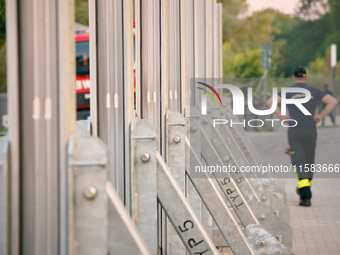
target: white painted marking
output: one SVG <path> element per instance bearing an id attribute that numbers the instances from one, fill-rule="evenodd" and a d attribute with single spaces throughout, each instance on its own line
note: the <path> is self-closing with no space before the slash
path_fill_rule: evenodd
<path id="1" fill-rule="evenodd" d="M 33 105 L 32 109 L 33 107 L 32 111 L 33 109 L 32 118 L 34 120 L 39 120 L 40 118 L 40 99 L 37 97 L 36 96 L 33 100 Z"/>
<path id="2" fill-rule="evenodd" d="M 107 108 L 111 108 L 111 98 L 109 93 L 107 93 L 106 96 L 106 106 Z"/>
<path id="3" fill-rule="evenodd" d="M 44 103 L 44 116 L 45 120 L 49 120 L 52 119 L 52 99 L 50 97 L 46 97 Z"/>

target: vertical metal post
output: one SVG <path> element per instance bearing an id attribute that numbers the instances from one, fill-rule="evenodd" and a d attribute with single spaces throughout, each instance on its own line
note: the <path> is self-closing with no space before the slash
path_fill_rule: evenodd
<path id="1" fill-rule="evenodd" d="M 181 191 L 184 196 L 185 192 L 185 180 L 186 176 L 185 171 L 185 137 L 186 131 L 185 120 L 182 114 L 176 112 L 172 112 L 168 111 L 167 116 L 167 159 L 168 166 Z M 168 233 L 169 231 L 169 254 L 185 254 L 186 250 L 171 223 L 169 221 Z"/>
<path id="2" fill-rule="evenodd" d="M 170 0 L 168 3 L 168 8 L 163 11 L 168 12 L 168 31 L 164 31 L 164 33 L 169 33 L 168 38 L 169 41 L 168 46 L 168 59 L 169 63 L 168 66 L 169 70 L 168 75 L 169 82 L 168 93 L 168 99 L 169 109 L 174 112 L 179 112 L 182 110 L 181 101 L 181 20 L 180 15 L 182 14 L 180 8 L 180 0 Z"/>
<path id="3" fill-rule="evenodd" d="M 129 172 L 129 161 L 126 159 L 129 154 L 129 126 L 133 113 L 134 108 L 133 99 L 133 28 L 132 17 L 133 9 L 132 0 L 125 1 L 121 0 L 117 1 L 96 1 L 96 13 L 90 12 L 90 14 L 94 14 L 95 18 L 90 17 L 90 27 L 91 31 L 95 30 L 97 59 L 93 59 L 96 63 L 93 68 L 97 68 L 92 73 L 96 71 L 96 79 L 94 92 L 97 96 L 97 106 L 92 105 L 92 107 L 97 107 L 97 126 L 98 136 L 107 144 L 110 151 L 113 168 L 109 173 L 109 179 L 114 185 L 121 199 L 130 205 L 129 184 L 130 175 Z M 91 52 L 95 51 L 92 47 Z"/>
<path id="4" fill-rule="evenodd" d="M 198 0 L 194 2 L 194 22 L 195 44 L 195 78 L 203 78 L 207 77 L 207 73 L 206 42 L 207 38 L 206 29 L 206 10 L 205 12 L 207 1 L 203 0 Z M 195 106 L 200 102 L 200 93 L 196 90 L 191 92 L 195 93 Z"/>
<path id="5" fill-rule="evenodd" d="M 20 202 L 20 160 L 19 145 L 20 147 L 19 132 L 19 63 L 19 38 L 18 1 L 6 0 L 6 36 L 7 42 L 6 46 L 7 50 L 7 83 L 12 85 L 8 89 L 8 103 L 9 107 L 8 111 L 9 119 L 9 126 L 8 135 L 11 142 L 10 152 L 11 156 L 10 162 L 11 166 L 11 174 L 9 178 L 10 186 L 8 190 L 9 194 L 8 196 L 11 201 L 9 208 L 8 250 L 6 254 L 18 255 L 20 247 L 20 238 L 19 234 L 20 214 L 19 208 Z"/>
<path id="6" fill-rule="evenodd" d="M 336 96 L 336 82 L 335 78 L 336 74 L 337 56 L 337 46 L 336 44 L 332 44 L 331 47 L 331 60 L 332 76 L 332 88 L 334 96 Z"/>
<path id="7" fill-rule="evenodd" d="M 97 8 L 97 0 L 88 0 L 89 24 L 90 35 L 89 42 L 90 67 L 90 92 L 91 90 L 90 97 L 90 114 L 91 120 L 92 136 L 98 136 L 98 122 L 97 91 L 97 36 L 97 29 L 96 22 L 97 16 L 96 18 Z"/>
<path id="8" fill-rule="evenodd" d="M 182 41 L 183 43 L 181 48 L 182 54 L 182 105 L 183 109 L 186 105 L 194 105 L 194 95 L 190 95 L 190 80 L 195 77 L 195 36 L 194 25 L 195 27 L 194 19 L 195 7 L 194 0 L 187 0 L 182 2 Z"/>
<path id="9" fill-rule="evenodd" d="M 106 189 L 108 165 L 108 151 L 106 145 L 96 137 L 82 136 L 77 135 L 70 138 L 68 149 L 68 159 L 69 183 L 70 187 L 68 191 L 68 219 L 70 228 L 68 233 L 69 239 L 69 246 L 66 254 L 107 254 L 108 250 L 108 233 L 107 229 L 108 209 L 108 198 L 106 194 Z"/>
<path id="10" fill-rule="evenodd" d="M 169 32 L 169 14 L 170 5 L 177 4 L 172 1 L 164 0 L 156 1 L 145 0 L 141 1 L 136 1 L 136 19 L 136 35 L 140 36 L 136 39 L 137 61 L 141 61 L 136 66 L 137 82 L 137 90 L 140 90 L 140 111 L 138 108 L 136 112 L 140 112 L 140 118 L 150 121 L 156 128 L 159 139 L 157 142 L 157 147 L 161 154 L 165 157 L 165 148 L 166 144 L 165 135 L 165 116 L 168 106 L 169 95 L 168 94 L 168 88 L 170 80 L 168 76 L 170 70 L 175 70 L 170 68 L 169 53 L 170 43 L 167 41 L 171 39 Z M 162 249 L 166 249 L 166 237 L 167 229 L 166 218 L 160 206 L 158 208 L 158 216 L 159 232 L 158 239 L 159 245 Z M 178 55 L 175 59 L 179 60 L 180 52 L 173 52 Z M 181 103 L 177 94 L 177 102 Z M 171 68 L 180 68 L 173 65 Z M 179 27 L 177 29 L 179 34 Z"/>
<path id="11" fill-rule="evenodd" d="M 213 0 L 208 0 L 210 1 L 206 1 L 206 6 L 205 10 L 206 14 L 205 18 L 206 22 L 205 27 L 206 25 L 206 38 L 205 36 L 206 43 L 206 60 L 207 70 L 206 77 L 203 76 L 202 78 L 213 78 L 214 76 L 214 60 L 215 56 L 214 47 L 214 17 L 214 7 L 217 1 Z"/>
<path id="12" fill-rule="evenodd" d="M 208 32 L 209 24 L 208 19 L 211 18 L 211 1 L 200 0 L 195 2 L 195 43 L 195 78 L 203 78 L 210 77 L 209 69 L 213 66 L 209 59 L 208 55 L 214 53 L 209 51 L 213 47 L 209 47 L 211 38 L 208 39 Z M 201 205 L 202 211 L 202 222 L 207 231 L 210 236 L 212 236 L 212 219 L 209 213 L 206 209 L 204 204 Z M 200 95 L 195 89 L 195 106 L 200 102 Z"/>
<path id="13" fill-rule="evenodd" d="M 263 107 L 266 107 L 267 97 L 267 67 L 264 67 L 264 73 L 263 88 Z"/>
<path id="14" fill-rule="evenodd" d="M 217 9 L 215 11 L 216 21 L 215 27 L 216 25 L 216 44 L 215 44 L 217 48 L 215 55 L 217 59 L 216 63 L 217 65 L 215 69 L 216 78 L 223 78 L 223 60 L 222 55 L 223 57 L 222 49 L 223 43 L 222 20 L 222 5 L 221 3 L 217 3 L 215 8 Z"/>
<path id="15" fill-rule="evenodd" d="M 161 1 L 156 1 L 144 0 L 140 2 L 140 9 L 135 11 L 139 12 L 140 22 L 139 20 L 140 31 L 144 32 L 140 35 L 139 42 L 137 41 L 140 45 L 136 45 L 136 47 L 140 47 L 140 58 L 139 69 L 136 70 L 138 76 L 140 74 L 141 106 L 141 114 L 140 118 L 148 120 L 156 126 L 157 130 L 161 130 L 161 118 L 159 110 L 161 107 L 161 53 L 161 38 L 160 34 L 161 28 Z M 137 31 L 137 24 L 136 29 Z"/>
<path id="16" fill-rule="evenodd" d="M 133 218 L 139 230 L 150 253 L 151 254 L 158 254 L 157 235 L 158 235 L 157 230 L 158 221 L 157 214 L 157 163 L 156 159 L 157 143 L 157 131 L 153 125 L 147 120 L 143 120 L 133 119 L 131 126 L 131 141 L 132 145 L 131 158 L 131 164 L 134 170 L 133 177 Z"/>
<path id="17" fill-rule="evenodd" d="M 1 225 L 0 232 L 0 254 L 9 255 L 9 239 L 10 241 L 9 232 L 9 207 L 10 203 L 9 196 L 9 180 L 8 157 L 8 140 L 7 136 L 3 136 L 5 137 L 0 137 L 0 227 Z"/>
<path id="18" fill-rule="evenodd" d="M 12 201 L 10 225 L 11 247 L 10 254 L 28 253 L 41 254 L 65 254 L 67 230 L 66 213 L 66 149 L 69 136 L 75 129 L 75 96 L 74 83 L 75 77 L 74 68 L 75 64 L 74 51 L 74 0 L 56 0 L 52 1 L 36 0 L 18 1 L 8 1 L 7 25 L 8 45 L 8 79 L 10 83 L 9 90 L 9 138 L 11 145 L 11 197 Z"/>

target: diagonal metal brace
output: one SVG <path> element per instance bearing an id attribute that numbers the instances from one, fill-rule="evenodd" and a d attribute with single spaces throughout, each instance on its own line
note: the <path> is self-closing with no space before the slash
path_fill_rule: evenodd
<path id="1" fill-rule="evenodd" d="M 157 152 L 156 156 L 158 165 L 157 170 L 157 189 L 158 199 L 164 210 L 182 241 L 191 255 L 198 254 L 203 254 L 205 255 L 212 254 L 219 255 L 213 243 L 206 232 L 203 227 L 183 193 L 181 189 L 172 175 L 161 155 Z"/>

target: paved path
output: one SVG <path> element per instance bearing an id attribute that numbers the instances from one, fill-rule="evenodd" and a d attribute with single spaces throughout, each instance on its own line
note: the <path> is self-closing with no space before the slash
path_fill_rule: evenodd
<path id="1" fill-rule="evenodd" d="M 308 208 L 298 206 L 299 198 L 295 192 L 296 186 L 296 180 L 293 175 L 292 178 L 286 179 L 287 204 L 290 210 L 290 224 L 293 230 L 293 251 L 298 255 L 340 254 L 340 179 L 337 178 L 329 179 L 320 178 L 314 179 L 312 189 L 313 195 L 312 202 L 312 206 Z M 248 134 L 261 155 L 265 163 L 274 165 L 281 164 L 289 165 L 290 161 L 289 157 L 283 153 L 288 146 L 286 130 L 277 132 L 249 132 Z M 316 155 L 316 163 L 340 163 L 340 127 L 329 127 L 318 128 L 318 137 Z"/>

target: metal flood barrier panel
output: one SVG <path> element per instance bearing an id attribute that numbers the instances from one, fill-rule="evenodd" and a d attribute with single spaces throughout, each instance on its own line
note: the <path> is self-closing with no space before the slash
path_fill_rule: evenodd
<path id="1" fill-rule="evenodd" d="M 226 127 L 212 128 L 212 121 L 217 115 L 228 116 L 231 107 L 207 107 L 207 115 L 201 116 L 198 110 L 201 102 L 197 90 L 191 90 L 192 78 L 222 78 L 222 5 L 213 0 L 116 0 L 89 0 L 91 103 L 91 115 L 89 120 L 76 122 L 74 80 L 74 0 L 6 0 L 7 22 L 8 85 L 9 125 L 8 136 L 0 138 L 0 226 L 0 255 L 34 254 L 219 254 L 222 247 L 232 254 L 291 254 L 292 236 L 282 182 L 271 174 L 262 179 L 255 175 L 250 180 L 240 173 L 197 177 L 191 170 L 192 165 L 234 164 L 238 169 L 240 165 L 261 164 L 261 159 L 242 129 L 231 130 Z M 136 105 L 134 101 L 134 73 L 136 92 Z"/>

